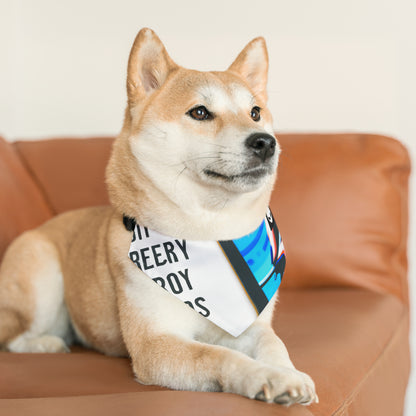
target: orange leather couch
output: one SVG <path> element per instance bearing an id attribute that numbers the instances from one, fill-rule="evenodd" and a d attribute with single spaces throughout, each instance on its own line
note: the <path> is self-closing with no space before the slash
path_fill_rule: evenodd
<path id="1" fill-rule="evenodd" d="M 287 267 L 274 322 L 275 329 L 285 342 L 296 366 L 311 375 L 316 382 L 320 403 L 309 407 L 295 406 L 290 408 L 259 402 L 230 394 L 169 391 L 156 386 L 145 386 L 135 383 L 128 359 L 112 358 L 76 347 L 71 354 L 20 354 L 0 353 L 0 415 L 6 415 L 193 415 L 337 415 L 388 416 L 401 415 L 409 371 L 409 315 L 406 252 L 407 236 L 407 185 L 410 168 L 409 158 L 404 146 L 392 139 L 376 135 L 338 134 L 326 135 L 307 134 L 303 135 L 278 135 L 283 149 L 277 182 L 271 204 L 284 238 L 287 254 Z M 104 168 L 110 153 L 112 138 L 67 139 L 9 143 L 0 139 L 0 258 L 11 240 L 24 230 L 35 227 L 55 215 L 74 208 L 108 203 L 104 182 Z"/>

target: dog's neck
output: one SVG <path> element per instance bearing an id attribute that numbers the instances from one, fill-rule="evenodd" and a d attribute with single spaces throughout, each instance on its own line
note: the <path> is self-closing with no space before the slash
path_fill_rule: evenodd
<path id="1" fill-rule="evenodd" d="M 259 226 L 266 212 L 274 180 L 273 177 L 263 188 L 253 192 L 234 194 L 220 188 L 213 189 L 208 193 L 205 186 L 192 182 L 192 192 L 180 192 L 168 194 L 143 173 L 137 161 L 130 151 L 128 141 L 121 137 L 114 143 L 113 154 L 107 168 L 107 181 L 111 204 L 122 214 L 135 219 L 140 224 L 163 234 L 191 240 L 225 240 L 237 238 L 252 232 Z"/>
<path id="2" fill-rule="evenodd" d="M 263 219 L 267 209 L 268 198 L 255 195 L 244 194 L 230 198 L 225 196 L 222 201 L 216 194 L 213 202 L 209 197 L 200 196 L 197 191 L 180 201 L 171 199 L 157 188 L 147 189 L 146 203 L 139 205 L 135 218 L 137 222 L 163 234 L 191 240 L 225 240 L 237 238 L 247 234 L 256 229 Z"/>

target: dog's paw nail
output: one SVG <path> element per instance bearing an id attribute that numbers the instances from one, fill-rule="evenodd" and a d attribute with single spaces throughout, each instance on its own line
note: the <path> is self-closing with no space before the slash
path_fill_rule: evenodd
<path id="1" fill-rule="evenodd" d="M 266 400 L 269 401 L 272 399 L 269 385 L 265 384 L 264 386 L 263 384 L 263 389 Z"/>
<path id="2" fill-rule="evenodd" d="M 299 399 L 304 395 L 303 391 L 300 391 L 294 388 L 290 389 L 289 389 L 287 393 L 288 394 L 290 398 L 295 399 L 293 400 Z"/>
<path id="3" fill-rule="evenodd" d="M 319 403 L 319 398 L 317 394 L 315 392 L 315 398 L 314 402 L 317 403 Z"/>
<path id="4" fill-rule="evenodd" d="M 261 391 L 257 393 L 257 394 L 255 397 L 256 400 L 267 401 L 271 401 L 271 396 L 270 387 L 266 384 L 264 384 Z"/>

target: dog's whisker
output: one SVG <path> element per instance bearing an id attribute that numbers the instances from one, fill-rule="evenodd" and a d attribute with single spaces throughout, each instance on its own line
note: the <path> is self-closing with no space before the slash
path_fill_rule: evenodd
<path id="1" fill-rule="evenodd" d="M 192 162 L 197 160 L 206 159 L 218 159 L 218 157 L 216 156 L 201 156 L 199 157 L 191 158 L 180 162 L 178 163 L 170 164 L 166 164 L 166 166 L 175 167 L 175 166 L 186 165 L 186 163 Z"/>
<path id="2" fill-rule="evenodd" d="M 201 143 L 205 143 L 211 146 L 215 146 L 223 148 L 227 148 L 229 146 L 225 145 L 224 145 L 217 143 L 211 141 L 201 140 Z"/>
<path id="3" fill-rule="evenodd" d="M 239 157 L 243 157 L 244 159 L 245 155 L 242 153 L 237 153 L 229 151 L 230 152 L 218 152 L 219 155 L 230 155 Z"/>
<path id="4" fill-rule="evenodd" d="M 183 169 L 180 171 L 176 177 L 174 184 L 174 189 L 176 190 L 177 185 L 180 177 L 185 171 L 187 168 L 186 164 Z"/>
<path id="5" fill-rule="evenodd" d="M 218 159 L 218 160 L 222 159 L 217 156 L 199 156 L 197 157 L 191 158 L 186 160 L 185 162 L 189 162 L 197 160 L 208 159 Z"/>
<path id="6" fill-rule="evenodd" d="M 220 169 L 225 167 L 227 165 L 226 161 L 222 160 L 218 160 L 220 161 L 213 162 L 210 164 L 209 164 L 202 169 L 201 168 L 201 173 L 205 171 L 206 170 L 211 170 L 220 168 Z"/>

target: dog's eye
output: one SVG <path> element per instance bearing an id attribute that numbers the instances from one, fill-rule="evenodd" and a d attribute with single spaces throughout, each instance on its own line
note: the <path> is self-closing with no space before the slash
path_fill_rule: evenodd
<path id="1" fill-rule="evenodd" d="M 199 106 L 190 110 L 187 114 L 189 114 L 193 119 L 201 121 L 204 120 L 212 119 L 213 117 L 211 113 L 209 112 L 205 106 Z"/>
<path id="2" fill-rule="evenodd" d="M 260 120 L 260 107 L 256 106 L 252 108 L 250 115 L 253 120 L 257 122 L 258 121 Z"/>

